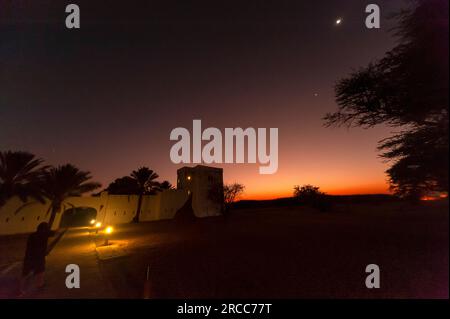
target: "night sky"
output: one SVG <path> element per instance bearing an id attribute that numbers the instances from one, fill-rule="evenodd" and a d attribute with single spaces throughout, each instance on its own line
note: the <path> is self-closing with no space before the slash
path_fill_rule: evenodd
<path id="1" fill-rule="evenodd" d="M 369 130 L 324 127 L 322 117 L 337 108 L 334 98 L 334 83 L 354 70 L 380 57 L 396 43 L 389 31 L 394 22 L 388 16 L 409 4 L 403 1 L 376 1 L 382 11 L 381 29 L 366 29 L 364 8 L 371 1 L 113 1 L 0 1 L 0 150 L 27 150 L 45 159 L 50 164 L 73 163 L 82 169 L 91 171 L 95 180 L 105 185 L 143 165 L 151 167 L 163 178 L 176 184 L 176 169 L 182 166 L 173 164 L 168 155 L 173 142 L 168 139 L 171 129 L 181 126 L 192 130 L 192 119 L 201 119 L 203 127 L 279 127 L 279 169 L 275 175 L 259 175 L 258 164 L 223 164 L 225 182 L 237 181 L 246 185 L 245 198 L 271 198 L 291 195 L 293 185 L 311 183 L 332 194 L 383 193 L 389 191 L 384 172 L 387 166 L 377 155 L 377 141 L 389 135 L 392 129 L 380 126 Z M 65 29 L 65 6 L 70 3 L 79 4 L 81 11 L 81 30 Z M 336 27 L 335 20 L 340 17 L 344 20 Z"/>

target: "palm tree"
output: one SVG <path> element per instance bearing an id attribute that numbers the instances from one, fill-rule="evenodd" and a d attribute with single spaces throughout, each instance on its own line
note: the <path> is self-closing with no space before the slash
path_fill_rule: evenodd
<path id="1" fill-rule="evenodd" d="M 95 190 L 101 186 L 99 183 L 88 181 L 91 179 L 90 172 L 80 171 L 78 168 L 71 164 L 66 164 L 64 165 L 47 169 L 43 172 L 40 183 L 40 187 L 43 195 L 50 200 L 51 204 L 50 206 L 51 214 L 49 222 L 50 230 L 57 214 L 60 210 L 63 203 L 68 197 L 75 196 L 80 196 L 85 193 Z"/>
<path id="2" fill-rule="evenodd" d="M 139 222 L 139 218 L 140 216 L 142 203 L 143 195 L 150 194 L 154 194 L 155 192 L 160 190 L 159 184 L 156 180 L 159 176 L 152 170 L 147 167 L 142 167 L 137 170 L 133 171 L 130 175 L 133 179 L 135 179 L 138 185 L 138 203 L 135 217 L 133 218 L 133 222 Z"/>
<path id="3" fill-rule="evenodd" d="M 30 197 L 40 201 L 40 202 L 44 202 L 39 190 L 38 181 L 42 171 L 46 167 L 41 166 L 44 160 L 34 157 L 36 156 L 28 152 L 16 151 L 6 151 L 4 152 L 0 152 L 0 207 L 4 205 L 10 198 L 17 196 L 24 202 Z"/>

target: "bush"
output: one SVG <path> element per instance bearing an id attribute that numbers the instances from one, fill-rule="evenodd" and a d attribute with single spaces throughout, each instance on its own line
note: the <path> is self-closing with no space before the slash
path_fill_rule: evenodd
<path id="1" fill-rule="evenodd" d="M 319 187 L 316 187 L 312 185 L 305 185 L 301 186 L 296 185 L 294 188 L 294 197 L 301 203 L 312 207 L 322 212 L 326 212 L 332 210 L 332 203 L 330 197 L 324 193 L 320 191 Z"/>

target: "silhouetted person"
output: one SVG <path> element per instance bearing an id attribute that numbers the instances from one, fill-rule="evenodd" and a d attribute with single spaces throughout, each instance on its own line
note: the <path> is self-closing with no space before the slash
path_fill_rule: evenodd
<path id="1" fill-rule="evenodd" d="M 42 288 L 44 285 L 45 262 L 45 258 L 47 253 L 47 248 L 48 238 L 54 235 L 54 232 L 51 231 L 48 223 L 43 222 L 38 225 L 36 232 L 33 233 L 28 237 L 25 255 L 23 263 L 22 277 L 20 283 L 20 293 L 23 294 L 27 278 L 32 274 L 36 277 L 37 284 L 38 288 Z"/>

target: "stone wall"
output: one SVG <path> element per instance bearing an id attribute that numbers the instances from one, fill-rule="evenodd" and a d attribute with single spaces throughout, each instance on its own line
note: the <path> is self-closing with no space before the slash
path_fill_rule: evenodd
<path id="1" fill-rule="evenodd" d="M 110 195 L 105 192 L 97 196 L 75 197 L 68 198 L 64 203 L 61 212 L 57 214 L 53 227 L 53 229 L 58 229 L 63 212 L 74 207 L 85 207 L 94 208 L 97 212 L 97 220 L 103 223 L 103 225 L 112 225 L 130 222 L 136 213 L 138 196 L 134 195 Z M 35 201 L 31 201 L 24 203 L 17 198 L 14 198 L 9 201 L 0 210 L 0 235 L 6 235 L 32 232 L 36 229 L 37 225 L 43 221 L 48 221 L 50 216 L 49 203 L 42 204 Z M 181 208 L 188 198 L 188 193 L 184 190 L 166 190 L 156 195 L 147 195 L 143 198 L 140 221 L 150 221 L 174 218 L 176 212 Z"/>

